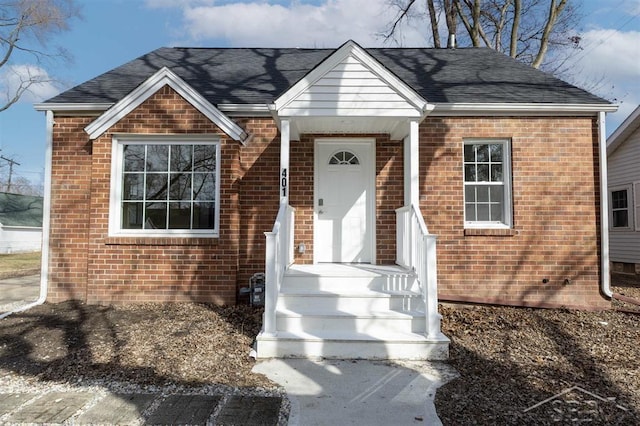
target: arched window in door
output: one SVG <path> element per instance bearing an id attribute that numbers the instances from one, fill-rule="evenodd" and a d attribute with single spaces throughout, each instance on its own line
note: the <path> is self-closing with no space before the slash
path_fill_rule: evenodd
<path id="1" fill-rule="evenodd" d="M 339 151 L 331 156 L 329 160 L 329 165 L 359 165 L 360 163 L 359 159 L 355 154 L 349 151 Z"/>

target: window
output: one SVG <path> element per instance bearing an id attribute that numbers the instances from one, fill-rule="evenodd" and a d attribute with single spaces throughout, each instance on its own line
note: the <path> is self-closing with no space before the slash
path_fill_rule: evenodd
<path id="1" fill-rule="evenodd" d="M 162 236 L 172 235 L 217 236 L 219 215 L 219 145 L 216 141 L 185 137 L 181 138 L 161 136 L 132 136 L 114 139 L 114 153 L 110 223 L 110 234 Z"/>
<path id="2" fill-rule="evenodd" d="M 464 189 L 465 227 L 486 227 L 490 228 L 511 226 L 510 158 L 509 145 L 508 141 L 474 141 L 464 141 Z"/>
<path id="3" fill-rule="evenodd" d="M 341 151 L 336 153 L 330 158 L 329 163 L 331 165 L 358 165 L 360 164 L 359 160 L 357 156 L 351 152 L 347 151 Z"/>
<path id="4" fill-rule="evenodd" d="M 612 228 L 629 228 L 629 192 L 627 188 L 622 190 L 611 191 L 611 214 Z"/>
<path id="5" fill-rule="evenodd" d="M 620 230 L 631 230 L 640 231 L 640 182 L 635 182 L 609 189 L 609 206 L 610 228 Z"/>

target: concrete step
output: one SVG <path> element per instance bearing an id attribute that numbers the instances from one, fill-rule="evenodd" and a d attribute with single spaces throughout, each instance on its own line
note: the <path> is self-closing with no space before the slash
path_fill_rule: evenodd
<path id="1" fill-rule="evenodd" d="M 323 309 L 298 311 L 279 309 L 276 313 L 276 329 L 284 331 L 308 332 L 340 330 L 358 333 L 366 332 L 411 333 L 423 333 L 426 328 L 424 313 L 415 311 L 404 312 L 388 310 L 378 311 L 364 310 L 360 312 L 344 312 L 333 309 L 328 311 Z"/>
<path id="2" fill-rule="evenodd" d="M 408 291 L 419 292 L 417 281 L 414 273 L 395 266 L 365 265 L 320 264 L 316 265 L 294 265 L 286 272 L 282 286 L 281 291 L 313 290 L 335 293 L 361 291 L 368 291 L 399 292 Z"/>
<path id="3" fill-rule="evenodd" d="M 281 292 L 278 299 L 278 308 L 296 311 L 303 311 L 310 308 L 319 309 L 330 311 L 334 310 L 346 312 L 379 311 L 385 310 L 402 311 L 415 311 L 424 309 L 423 297 L 418 293 L 408 291 L 392 292 L 375 291 L 371 290 L 334 292 L 313 290 L 295 289 L 297 290 L 286 289 Z"/>
<path id="4" fill-rule="evenodd" d="M 331 331 L 315 331 L 313 332 L 278 332 L 276 336 L 259 335 L 256 342 L 257 353 L 259 358 L 326 358 L 349 359 L 394 359 L 417 360 L 447 360 L 448 354 L 449 340 L 443 336 L 438 339 L 428 339 L 422 335 L 414 333 L 362 333 Z"/>

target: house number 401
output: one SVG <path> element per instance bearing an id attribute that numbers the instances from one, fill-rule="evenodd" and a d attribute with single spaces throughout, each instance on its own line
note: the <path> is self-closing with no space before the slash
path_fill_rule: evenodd
<path id="1" fill-rule="evenodd" d="M 287 193 L 287 185 L 288 181 L 287 176 L 287 169 L 285 168 L 282 169 L 281 178 L 281 184 L 282 196 L 285 197 L 286 197 Z"/>

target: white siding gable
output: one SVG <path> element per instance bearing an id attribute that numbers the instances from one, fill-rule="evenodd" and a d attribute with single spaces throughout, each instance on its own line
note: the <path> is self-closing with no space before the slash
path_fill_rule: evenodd
<path id="1" fill-rule="evenodd" d="M 279 116 L 316 117 L 340 116 L 353 117 L 422 117 L 427 109 L 427 103 L 408 86 L 396 77 L 358 46 L 354 43 L 347 43 L 277 100 L 275 106 Z"/>

